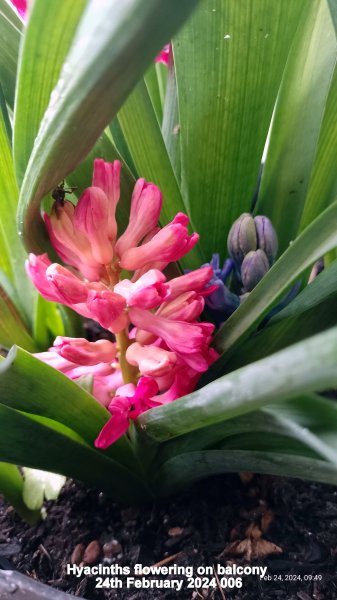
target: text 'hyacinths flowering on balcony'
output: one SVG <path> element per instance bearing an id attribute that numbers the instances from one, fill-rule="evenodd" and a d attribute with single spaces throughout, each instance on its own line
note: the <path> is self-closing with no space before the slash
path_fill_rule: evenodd
<path id="1" fill-rule="evenodd" d="M 45 214 L 44 218 L 52 244 L 67 267 L 51 262 L 46 254 L 38 256 L 31 254 L 27 262 L 27 271 L 37 289 L 46 299 L 67 305 L 83 316 L 93 319 L 113 334 L 115 341 L 101 340 L 90 342 L 85 339 L 58 337 L 50 351 L 36 355 L 74 380 L 86 375 L 93 375 L 93 395 L 111 412 L 111 417 L 96 440 L 96 447 L 106 448 L 128 430 L 129 422 L 147 409 L 175 400 L 192 391 L 201 375 L 216 358 L 217 354 L 210 346 L 214 325 L 198 320 L 204 308 L 204 298 L 215 290 L 216 286 L 209 284 L 213 274 L 212 268 L 207 266 L 168 281 L 163 271 L 168 264 L 181 258 L 193 248 L 199 239 L 198 234 L 189 235 L 187 227 L 189 220 L 185 214 L 179 212 L 172 222 L 160 229 L 158 225 L 162 204 L 162 196 L 158 187 L 141 179 L 136 182 L 132 196 L 129 223 L 123 234 L 118 237 L 115 213 L 120 193 L 120 162 L 108 163 L 98 158 L 94 163 L 92 186 L 86 189 L 75 206 L 69 201 L 55 201 L 50 215 Z"/>

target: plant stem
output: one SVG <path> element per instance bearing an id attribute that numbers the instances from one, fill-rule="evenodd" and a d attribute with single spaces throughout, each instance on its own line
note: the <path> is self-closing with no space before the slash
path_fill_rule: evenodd
<path id="1" fill-rule="evenodd" d="M 131 383 L 136 384 L 138 377 L 138 371 L 137 367 L 130 365 L 126 359 L 126 353 L 127 349 L 131 342 L 129 339 L 128 334 L 126 330 L 116 334 L 117 348 L 117 356 L 119 360 L 119 363 L 123 378 L 124 384 Z"/>

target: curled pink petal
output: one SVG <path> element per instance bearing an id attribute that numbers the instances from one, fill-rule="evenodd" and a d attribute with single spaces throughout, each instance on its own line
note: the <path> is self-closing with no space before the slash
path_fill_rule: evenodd
<path id="1" fill-rule="evenodd" d="M 162 229 L 148 242 L 142 245 L 125 251 L 121 259 L 120 263 L 123 268 L 130 270 L 134 270 L 139 269 L 152 262 L 154 257 L 158 261 L 162 261 L 166 266 L 169 262 L 174 261 L 179 259 L 191 250 L 197 242 L 199 238 L 198 234 L 188 235 L 186 218 L 188 223 L 188 217 L 179 212 L 173 221 Z"/>
<path id="2" fill-rule="evenodd" d="M 41 295 L 47 300 L 57 302 L 61 300 L 57 290 L 52 286 L 47 278 L 46 272 L 48 267 L 52 264 L 47 255 L 48 254 L 37 255 L 30 253 L 25 263 L 26 271 L 29 277 Z"/>
<path id="3" fill-rule="evenodd" d="M 35 353 L 34 355 L 35 357 L 45 363 L 63 373 L 67 375 L 70 371 L 76 367 L 77 365 L 62 357 L 52 348 L 48 352 Z"/>
<path id="4" fill-rule="evenodd" d="M 108 340 L 99 340 L 95 342 L 90 342 L 83 338 L 73 338 L 58 336 L 55 340 L 53 346 L 58 354 L 70 361 L 79 365 L 95 365 L 98 363 L 105 363 L 112 362 L 116 356 L 116 345 Z"/>
<path id="5" fill-rule="evenodd" d="M 81 270 L 81 265 L 88 266 L 92 269 L 98 270 L 101 269 L 101 264 L 93 256 L 91 246 L 87 236 L 83 235 L 74 225 L 75 208 L 71 202 L 65 201 L 62 206 L 55 202 L 50 215 L 45 214 L 44 218 L 52 244 L 61 258 L 68 264 Z"/>
<path id="6" fill-rule="evenodd" d="M 54 263 L 49 266 L 46 271 L 46 277 L 52 289 L 54 289 L 57 293 L 61 302 L 70 305 L 81 303 L 86 301 L 88 293 L 88 289 L 87 284 L 80 279 L 70 271 L 58 264 Z"/>
<path id="7" fill-rule="evenodd" d="M 198 319 L 204 308 L 205 302 L 203 296 L 200 295 L 192 291 L 193 292 L 186 292 L 177 297 L 172 301 L 167 302 L 161 305 L 156 314 L 168 318 L 180 321 L 192 322 Z"/>
<path id="8" fill-rule="evenodd" d="M 108 199 L 108 220 L 107 227 L 109 239 L 113 242 L 115 241 L 117 233 L 117 226 L 115 214 L 120 195 L 120 177 L 121 163 L 117 160 L 112 163 L 105 162 L 103 159 L 96 159 L 94 162 L 94 168 L 92 186 L 100 188 L 104 192 Z"/>
<path id="9" fill-rule="evenodd" d="M 85 235 L 90 243 L 92 255 L 97 262 L 104 265 L 110 264 L 113 258 L 113 247 L 109 235 L 109 216 L 108 199 L 105 193 L 98 187 L 90 187 L 84 191 L 74 211 L 74 217 L 73 221 L 75 229 Z"/>
<path id="10" fill-rule="evenodd" d="M 116 369 L 116 371 L 109 374 L 103 375 L 98 374 L 100 373 L 94 374 L 93 387 L 93 395 L 101 404 L 107 408 L 111 401 L 112 397 L 116 390 L 121 385 L 123 381 L 122 374 L 120 369 Z"/>
<path id="11" fill-rule="evenodd" d="M 181 356 L 185 362 L 199 372 L 207 370 L 208 365 L 205 356 L 205 352 L 208 351 L 208 344 L 210 340 L 210 336 L 214 329 L 214 325 L 210 323 L 188 323 L 181 321 L 174 321 L 151 313 L 138 308 L 132 308 L 130 311 L 130 318 L 133 324 L 137 327 L 142 328 L 163 339 L 169 348 Z"/>
<path id="12" fill-rule="evenodd" d="M 142 375 L 146 375 L 152 377 L 161 377 L 171 371 L 176 363 L 176 356 L 174 352 L 170 352 L 154 345 L 144 346 L 136 342 L 129 346 L 126 353 L 126 357 L 129 363 L 134 366 L 137 366 Z"/>
<path id="13" fill-rule="evenodd" d="M 202 293 L 206 287 L 206 286 L 213 277 L 213 268 L 206 266 L 173 279 L 169 283 L 171 294 L 170 299 L 174 300 L 173 299 L 185 292 L 192 291 Z"/>
<path id="14" fill-rule="evenodd" d="M 116 321 L 121 317 L 126 305 L 126 301 L 122 296 L 107 289 L 102 291 L 90 290 L 87 299 L 87 305 L 92 317 L 98 321 L 104 328 L 109 329 L 115 321 Z M 121 323 L 128 322 L 124 319 Z M 125 328 L 125 325 L 120 328 Z"/>
<path id="15" fill-rule="evenodd" d="M 153 184 L 145 182 L 145 179 L 139 179 L 135 185 L 132 197 L 129 223 L 126 230 L 118 240 L 116 246 L 116 252 L 119 257 L 122 257 L 126 250 L 136 246 L 155 228 L 158 222 L 162 206 L 162 196 L 158 187 Z"/>
<path id="16" fill-rule="evenodd" d="M 142 308 L 149 309 L 156 307 L 168 298 L 170 294 L 170 289 L 168 284 L 166 284 L 166 277 L 158 270 L 152 269 L 142 276 L 134 283 L 129 280 L 124 280 L 115 285 L 114 290 L 125 298 L 128 306 L 137 306 Z"/>

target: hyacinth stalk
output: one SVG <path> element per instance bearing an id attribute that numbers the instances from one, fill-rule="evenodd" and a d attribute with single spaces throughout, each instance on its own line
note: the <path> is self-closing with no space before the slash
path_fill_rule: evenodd
<path id="1" fill-rule="evenodd" d="M 113 335 L 115 341 L 103 340 L 92 342 L 82 339 L 57 337 L 52 348 L 36 356 L 75 380 L 87 375 L 93 376 L 93 395 L 111 412 L 111 418 L 101 431 L 96 441 L 96 447 L 106 448 L 127 431 L 130 421 L 149 409 L 174 400 L 192 391 L 201 375 L 216 358 L 217 354 L 210 346 L 214 325 L 198 321 L 205 304 L 204 297 L 215 291 L 216 285 L 209 285 L 214 271 L 207 266 L 168 281 L 163 271 L 171 261 L 178 260 L 192 249 L 200 237 L 195 233 L 189 235 L 187 227 L 189 220 L 185 214 L 179 212 L 171 223 L 160 229 L 158 225 L 162 204 L 162 196 L 158 187 L 141 179 L 136 182 L 132 196 L 129 223 L 123 234 L 118 237 L 115 213 L 120 194 L 120 162 L 108 163 L 98 158 L 94 163 L 92 186 L 84 191 L 76 206 L 67 200 L 55 201 L 50 214 L 44 214 L 44 220 L 53 246 L 67 267 L 51 262 L 46 254 L 38 255 L 31 254 L 27 262 L 27 272 L 37 289 L 46 299 L 64 304 L 85 317 L 96 321 Z"/>

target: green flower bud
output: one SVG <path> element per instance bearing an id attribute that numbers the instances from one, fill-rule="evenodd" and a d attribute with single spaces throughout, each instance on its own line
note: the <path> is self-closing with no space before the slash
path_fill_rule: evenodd
<path id="1" fill-rule="evenodd" d="M 278 248 L 278 242 L 277 235 L 271 222 L 270 219 L 265 216 L 261 216 L 259 215 L 254 218 L 257 236 L 257 248 L 258 248 L 264 251 L 268 259 L 270 267 L 274 263 L 276 256 Z"/>
<path id="2" fill-rule="evenodd" d="M 243 213 L 233 224 L 230 230 L 227 241 L 229 253 L 238 268 L 240 266 L 246 254 L 257 249 L 257 238 L 256 229 L 253 217 L 248 213 Z"/>
<path id="3" fill-rule="evenodd" d="M 267 256 L 263 250 L 258 249 L 258 250 L 249 252 L 245 257 L 242 263 L 241 270 L 241 276 L 243 287 L 244 292 L 250 292 L 259 282 L 267 272 L 269 269 L 269 264 Z"/>

